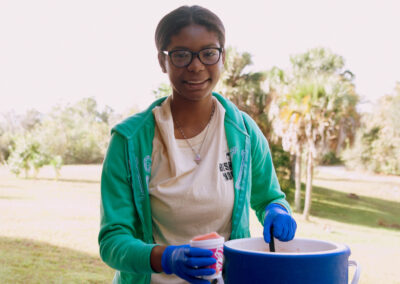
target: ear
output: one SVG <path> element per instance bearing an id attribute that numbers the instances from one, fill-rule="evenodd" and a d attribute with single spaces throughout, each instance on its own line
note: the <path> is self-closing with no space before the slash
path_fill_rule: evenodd
<path id="1" fill-rule="evenodd" d="M 159 64 L 161 68 L 163 73 L 167 73 L 165 60 L 166 60 L 165 54 L 161 52 L 158 53 L 158 58 Z"/>
<path id="2" fill-rule="evenodd" d="M 226 53 L 225 52 L 225 47 L 222 51 L 222 60 L 223 66 L 225 63 L 225 57 Z"/>

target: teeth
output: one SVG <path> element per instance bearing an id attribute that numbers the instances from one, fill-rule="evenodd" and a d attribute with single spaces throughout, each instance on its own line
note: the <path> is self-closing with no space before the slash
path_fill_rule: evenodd
<path id="1" fill-rule="evenodd" d="M 194 84 L 199 84 L 205 82 L 206 80 L 202 81 L 187 81 L 187 83 Z"/>

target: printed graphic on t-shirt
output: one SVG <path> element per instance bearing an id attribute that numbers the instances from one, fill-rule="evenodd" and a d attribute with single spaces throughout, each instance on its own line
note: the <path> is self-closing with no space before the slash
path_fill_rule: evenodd
<path id="1" fill-rule="evenodd" d="M 226 181 L 232 180 L 233 179 L 232 164 L 229 151 L 226 154 L 226 161 L 222 162 L 224 163 L 219 163 L 219 169 L 221 173 L 225 180 Z"/>

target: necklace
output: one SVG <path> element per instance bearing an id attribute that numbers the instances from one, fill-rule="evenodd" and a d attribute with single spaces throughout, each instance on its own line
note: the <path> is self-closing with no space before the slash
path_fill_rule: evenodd
<path id="1" fill-rule="evenodd" d="M 201 158 L 200 153 L 205 140 L 206 140 L 210 123 L 215 111 L 215 103 L 213 103 L 212 111 L 206 127 L 206 133 L 201 144 L 198 152 L 195 151 L 195 150 L 184 133 L 183 130 L 180 125 L 176 119 L 174 119 L 174 121 L 178 129 L 184 138 L 186 142 L 189 146 L 194 154 L 194 160 L 198 165 L 201 161 Z"/>

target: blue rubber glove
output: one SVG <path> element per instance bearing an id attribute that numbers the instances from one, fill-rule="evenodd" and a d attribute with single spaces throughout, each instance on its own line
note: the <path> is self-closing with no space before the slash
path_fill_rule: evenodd
<path id="1" fill-rule="evenodd" d="M 266 212 L 264 222 L 264 229 L 263 233 L 265 242 L 270 243 L 270 227 L 273 226 L 274 228 L 273 233 L 274 237 L 281 241 L 289 241 L 293 239 L 297 228 L 296 222 L 293 218 L 284 207 L 275 203 L 271 203 L 266 208 Z"/>
<path id="2" fill-rule="evenodd" d="M 211 257 L 213 253 L 211 250 L 193 247 L 191 247 L 188 245 L 182 245 L 180 246 L 167 246 L 163 253 L 161 262 L 163 270 L 166 274 L 171 274 L 173 273 L 183 279 L 191 283 L 202 284 L 210 283 L 209 281 L 199 278 L 195 278 L 198 276 L 202 276 L 211 275 L 215 273 L 215 269 L 205 267 L 216 263 L 215 259 Z"/>

